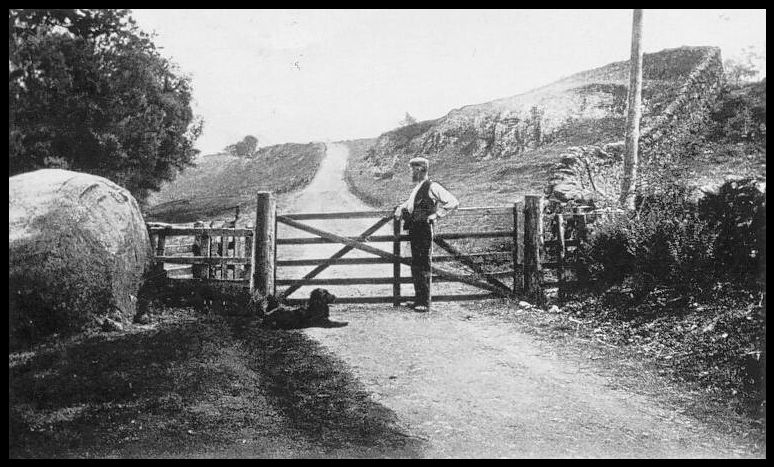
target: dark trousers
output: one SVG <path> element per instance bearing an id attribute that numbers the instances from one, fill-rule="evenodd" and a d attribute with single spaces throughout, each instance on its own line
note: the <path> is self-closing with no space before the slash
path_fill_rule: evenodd
<path id="1" fill-rule="evenodd" d="M 411 266 L 412 278 L 415 291 L 415 303 L 419 305 L 430 305 L 431 273 L 431 260 L 433 237 L 433 226 L 430 224 L 421 224 L 419 225 L 412 225 L 409 234 L 411 249 Z"/>

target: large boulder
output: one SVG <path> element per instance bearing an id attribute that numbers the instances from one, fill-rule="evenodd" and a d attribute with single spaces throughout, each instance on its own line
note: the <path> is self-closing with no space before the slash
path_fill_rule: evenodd
<path id="1" fill-rule="evenodd" d="M 53 333 L 65 333 L 83 329 L 91 324 L 102 324 L 105 318 L 127 322 L 135 316 L 139 289 L 152 259 L 150 239 L 137 202 L 127 190 L 102 177 L 59 169 L 44 169 L 9 177 L 9 332 L 12 342 L 32 340 Z"/>

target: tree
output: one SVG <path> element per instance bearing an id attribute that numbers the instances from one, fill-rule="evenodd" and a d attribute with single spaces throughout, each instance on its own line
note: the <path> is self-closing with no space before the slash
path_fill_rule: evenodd
<path id="1" fill-rule="evenodd" d="M 742 49 L 740 57 L 727 59 L 723 62 L 726 79 L 728 83 L 738 86 L 755 78 L 759 73 L 758 66 L 753 62 L 765 59 L 765 51 L 760 54 L 754 46 L 749 46 Z"/>
<path id="2" fill-rule="evenodd" d="M 11 10 L 9 14 L 9 176 L 41 168 L 59 167 L 103 176 L 126 188 L 141 202 L 164 181 L 173 179 L 178 171 L 191 164 L 198 151 L 193 146 L 202 129 L 202 121 L 192 113 L 190 79 L 181 75 L 174 64 L 159 54 L 149 35 L 138 29 L 127 10 L 91 9 Z"/>
<path id="3" fill-rule="evenodd" d="M 247 135 L 242 141 L 229 145 L 224 149 L 231 155 L 239 157 L 252 157 L 256 154 L 258 147 L 258 140 L 255 136 Z"/>
<path id="4" fill-rule="evenodd" d="M 418 123 L 417 122 L 416 118 L 415 118 L 407 112 L 406 111 L 404 118 L 399 123 L 399 127 L 403 127 L 411 125 Z"/>

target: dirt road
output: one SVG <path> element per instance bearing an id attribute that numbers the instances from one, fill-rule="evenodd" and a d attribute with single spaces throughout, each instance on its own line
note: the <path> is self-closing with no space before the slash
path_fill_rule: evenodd
<path id="1" fill-rule="evenodd" d="M 350 321 L 348 327 L 334 329 L 314 328 L 303 331 L 347 363 L 375 401 L 396 412 L 407 432 L 425 441 L 424 458 L 538 457 L 744 457 L 746 450 L 742 440 L 728 439 L 699 422 L 651 398 L 610 387 L 608 380 L 581 360 L 558 356 L 502 319 L 470 311 L 471 304 L 461 303 L 436 303 L 432 314 L 421 314 L 387 305 L 334 305 L 333 319 Z M 344 146 L 332 144 L 316 178 L 285 212 L 369 210 L 346 190 L 343 175 L 347 154 Z M 326 257 L 341 246 L 323 247 L 316 245 L 293 253 L 279 252 L 286 257 Z M 337 230 L 350 235 L 359 233 L 376 220 L 335 225 Z M 362 292 L 362 288 L 338 291 L 350 295 Z M 357 272 L 373 276 L 372 267 Z"/>

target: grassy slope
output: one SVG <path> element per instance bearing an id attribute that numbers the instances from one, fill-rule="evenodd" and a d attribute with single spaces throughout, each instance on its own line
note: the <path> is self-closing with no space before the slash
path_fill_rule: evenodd
<path id="1" fill-rule="evenodd" d="M 189 168 L 180 173 L 174 181 L 164 185 L 160 191 L 149 198 L 144 214 L 146 220 L 176 223 L 187 223 L 202 219 L 233 219 L 234 207 L 240 205 L 243 213 L 254 206 L 256 191 L 270 191 L 281 198 L 304 187 L 312 180 L 325 154 L 325 145 L 321 143 L 286 144 L 262 148 L 254 158 L 241 158 L 225 154 L 206 155 L 199 158 L 196 167 Z M 242 217 L 243 222 L 250 222 L 248 218 Z"/>

